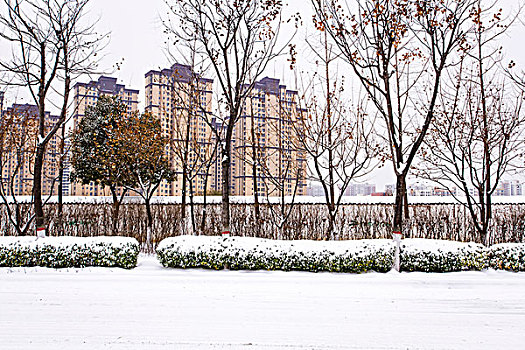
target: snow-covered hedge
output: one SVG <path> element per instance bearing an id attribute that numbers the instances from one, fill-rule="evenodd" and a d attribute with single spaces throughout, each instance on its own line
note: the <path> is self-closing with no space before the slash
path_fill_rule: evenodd
<path id="1" fill-rule="evenodd" d="M 406 239 L 402 241 L 401 250 L 401 271 L 408 271 L 439 272 L 447 272 L 469 270 L 481 270 L 487 267 L 487 253 L 486 249 L 483 245 L 474 243 L 466 243 L 443 240 L 417 239 Z"/>
<path id="2" fill-rule="evenodd" d="M 514 271 L 525 271 L 525 244 L 513 243 L 508 244 L 499 244 L 491 246 L 488 253 L 490 267 L 496 269 L 500 269 Z"/>
<path id="3" fill-rule="evenodd" d="M 233 270 L 280 270 L 289 271 L 293 270 L 317 272 L 321 271 L 338 272 L 352 272 L 356 273 L 370 271 L 386 272 L 392 268 L 394 248 L 390 240 L 329 241 L 287 241 L 242 237 L 227 238 L 203 236 L 180 236 L 162 240 L 157 249 L 158 258 L 165 267 L 222 269 L 226 266 Z"/>
<path id="4" fill-rule="evenodd" d="M 131 268 L 136 267 L 139 250 L 139 244 L 136 239 L 123 237 L 49 237 L 38 239 L 27 237 L 0 237 L 0 267 L 36 266 L 56 268 L 77 267 L 95 266 Z"/>

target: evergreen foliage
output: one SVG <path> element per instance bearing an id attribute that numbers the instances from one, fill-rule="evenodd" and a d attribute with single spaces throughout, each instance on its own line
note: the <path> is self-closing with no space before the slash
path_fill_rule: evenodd
<path id="1" fill-rule="evenodd" d="M 132 268 L 136 267 L 139 250 L 139 245 L 136 239 L 120 237 L 95 237 L 91 238 L 69 237 L 51 237 L 41 240 L 37 240 L 33 237 L 0 237 L 0 267 L 30 267 L 35 266 L 55 268 L 75 268 L 91 266 Z"/>
<path id="2" fill-rule="evenodd" d="M 124 141 L 121 137 L 127 121 L 126 111 L 127 107 L 115 97 L 101 96 L 98 100 L 96 105 L 88 107 L 84 117 L 80 120 L 77 130 L 73 133 L 72 144 L 72 163 L 71 181 L 80 181 L 84 184 L 93 183 L 114 188 L 125 185 L 130 186 L 134 185 L 126 171 L 128 167 L 126 163 L 128 160 L 123 148 Z"/>

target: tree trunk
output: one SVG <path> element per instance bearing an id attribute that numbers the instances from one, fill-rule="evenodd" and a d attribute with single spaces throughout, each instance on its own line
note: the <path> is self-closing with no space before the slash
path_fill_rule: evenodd
<path id="1" fill-rule="evenodd" d="M 186 164 L 183 164 L 182 184 L 182 188 L 181 209 L 181 226 L 182 234 L 186 234 L 187 225 L 186 222 L 186 203 L 187 181 L 187 177 Z"/>
<path id="2" fill-rule="evenodd" d="M 117 236 L 118 232 L 118 222 L 120 206 L 120 202 L 117 195 L 115 186 L 110 186 L 110 190 L 112 195 L 113 203 L 112 224 L 112 234 Z"/>
<path id="3" fill-rule="evenodd" d="M 194 197 L 193 190 L 194 189 L 190 188 L 190 211 L 191 219 L 192 235 L 195 235 L 196 227 L 195 218 L 195 214 Z"/>
<path id="4" fill-rule="evenodd" d="M 208 177 L 208 173 L 209 169 L 207 169 L 207 171 L 205 175 L 204 186 L 203 201 L 203 205 L 202 218 L 200 230 L 202 232 L 204 232 L 205 228 L 206 219 L 207 213 L 207 189 Z"/>
<path id="5" fill-rule="evenodd" d="M 223 229 L 221 234 L 226 237 L 229 237 L 231 233 L 230 230 L 230 183 L 231 173 L 230 169 L 231 161 L 231 137 L 227 137 L 223 147 L 222 154 L 223 156 L 222 163 L 222 225 Z"/>
<path id="6" fill-rule="evenodd" d="M 404 203 L 406 190 L 406 175 L 402 174 L 398 174 L 396 181 L 396 195 L 394 209 L 394 213 L 393 232 L 402 232 L 404 207 Z"/>
<path id="7" fill-rule="evenodd" d="M 394 239 L 396 243 L 395 258 L 394 267 L 396 271 L 400 271 L 401 264 L 400 257 L 400 248 L 402 236 L 403 224 L 403 218 L 404 204 L 406 196 L 406 174 L 402 173 L 397 175 L 396 186 L 396 196 L 394 208 L 394 215 L 393 230 L 392 234 Z"/>
<path id="8" fill-rule="evenodd" d="M 147 215 L 147 225 L 146 246 L 146 251 L 150 253 L 153 251 L 152 246 L 153 248 L 152 239 L 152 233 L 153 219 L 152 215 L 150 202 L 150 198 L 146 197 L 145 200 L 146 209 Z"/>
<path id="9" fill-rule="evenodd" d="M 45 147 L 43 144 L 39 143 L 37 147 L 35 158 L 34 169 L 34 181 L 33 185 L 34 201 L 35 219 L 37 235 L 38 237 L 42 237 L 46 236 L 46 227 L 44 214 L 43 210 L 42 191 L 42 175 L 43 163 L 44 159 Z"/>
<path id="10" fill-rule="evenodd" d="M 330 239 L 334 240 L 335 238 L 334 229 L 335 231 L 335 216 L 336 216 L 335 212 L 335 208 L 331 206 L 330 204 L 329 209 L 328 220 L 329 218 L 328 234 L 326 239 L 328 240 Z"/>
<path id="11" fill-rule="evenodd" d="M 65 140 L 65 125 L 62 125 L 61 132 L 61 136 L 59 152 L 60 156 L 59 161 L 59 172 L 58 191 L 57 196 L 58 194 L 58 213 L 57 217 L 58 227 L 58 231 L 59 235 L 64 235 L 63 224 L 63 186 L 64 174 Z"/>
<path id="12" fill-rule="evenodd" d="M 252 152 L 252 171 L 254 198 L 255 222 L 255 227 L 258 232 L 260 228 L 259 222 L 260 224 L 260 211 L 258 190 L 257 179 L 257 168 L 258 158 L 255 135 L 254 115 L 253 106 L 253 100 L 251 100 L 251 122 Z"/>

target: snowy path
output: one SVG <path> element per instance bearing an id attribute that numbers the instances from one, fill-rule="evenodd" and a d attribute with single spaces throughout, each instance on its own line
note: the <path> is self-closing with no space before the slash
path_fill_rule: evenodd
<path id="1" fill-rule="evenodd" d="M 141 257 L 139 267 L 133 270 L 95 268 L 60 270 L 37 268 L 0 269 L 0 349 L 302 349 L 414 349 L 522 349 L 525 343 L 525 273 L 512 273 L 491 271 L 442 274 L 407 273 L 397 274 L 365 274 L 361 275 L 270 272 L 247 272 L 162 269 L 152 257 Z"/>

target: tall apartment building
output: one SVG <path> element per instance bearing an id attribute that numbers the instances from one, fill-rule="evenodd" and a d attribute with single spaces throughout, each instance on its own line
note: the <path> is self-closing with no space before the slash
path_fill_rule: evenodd
<path id="1" fill-rule="evenodd" d="M 5 111 L 5 115 L 15 115 L 19 123 L 20 127 L 19 131 L 27 136 L 22 146 L 13 148 L 11 151 L 3 155 L 2 178 L 3 185 L 7 195 L 32 195 L 33 190 L 34 168 L 34 159 L 38 121 L 38 106 L 29 104 L 15 104 Z M 59 136 L 56 134 L 48 143 L 44 160 L 42 176 L 42 195 L 56 194 L 57 187 L 59 152 Z M 59 117 L 45 112 L 46 126 L 48 130 L 55 125 Z M 11 183 L 14 185 L 11 190 Z"/>
<path id="2" fill-rule="evenodd" d="M 232 195 L 247 196 L 254 195 L 255 184 L 258 194 L 262 196 L 297 195 L 306 195 L 306 165 L 305 152 L 298 147 L 297 136 L 297 122 L 302 115 L 297 103 L 297 92 L 290 90 L 277 79 L 266 77 L 256 83 L 243 105 L 241 116 L 234 129 L 232 144 L 232 158 L 231 173 L 232 177 L 231 190 Z M 256 176 L 254 174 L 254 163 Z"/>
<path id="3" fill-rule="evenodd" d="M 182 196 L 183 165 L 186 164 L 187 172 L 192 179 L 190 187 L 194 195 L 202 195 L 206 191 L 213 191 L 216 183 L 216 155 L 212 157 L 215 141 L 209 124 L 214 122 L 211 118 L 213 80 L 202 77 L 194 72 L 189 65 L 175 64 L 168 68 L 159 70 L 151 70 L 145 74 L 145 95 L 146 102 L 145 111 L 151 113 L 160 119 L 164 135 L 171 140 L 171 146 L 167 153 L 168 158 L 178 176 L 172 183 L 162 182 L 155 195 L 164 196 Z"/>
<path id="4" fill-rule="evenodd" d="M 80 121 L 83 117 L 88 107 L 96 105 L 99 97 L 104 96 L 115 96 L 119 98 L 122 103 L 126 104 L 128 113 L 138 112 L 138 98 L 139 90 L 125 88 L 125 85 L 117 84 L 117 79 L 112 77 L 102 76 L 96 81 L 92 81 L 88 83 L 76 83 L 73 90 L 74 94 L 74 103 L 73 128 L 76 129 Z M 75 196 L 107 196 L 111 195 L 109 190 L 91 183 L 87 185 L 76 182 L 71 184 L 70 193 Z"/>

